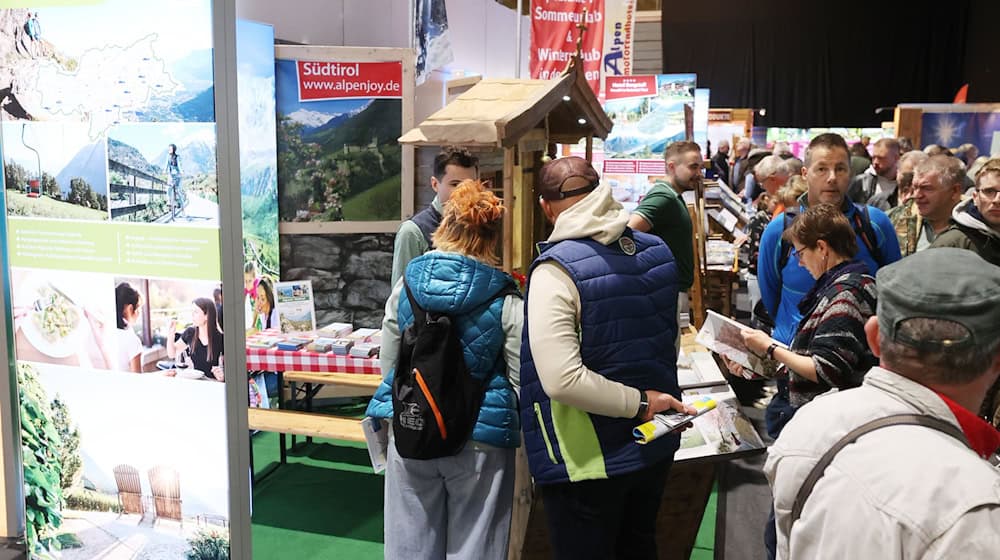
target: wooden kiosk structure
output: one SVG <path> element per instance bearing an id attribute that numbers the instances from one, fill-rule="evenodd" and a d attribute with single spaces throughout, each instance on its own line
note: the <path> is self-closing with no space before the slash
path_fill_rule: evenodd
<path id="1" fill-rule="evenodd" d="M 502 152 L 501 188 L 496 189 L 508 209 L 505 219 L 502 253 L 504 271 L 526 272 L 534 256 L 535 242 L 545 238 L 546 223 L 533 194 L 534 177 L 551 145 L 557 143 L 574 144 L 586 139 L 587 159 L 591 160 L 591 148 L 593 137 L 606 138 L 613 125 L 585 79 L 579 59 L 574 57 L 561 77 L 554 80 L 508 79 L 489 79 L 480 81 L 400 138 L 400 143 L 418 146 L 437 146 L 456 145 L 480 152 Z"/>

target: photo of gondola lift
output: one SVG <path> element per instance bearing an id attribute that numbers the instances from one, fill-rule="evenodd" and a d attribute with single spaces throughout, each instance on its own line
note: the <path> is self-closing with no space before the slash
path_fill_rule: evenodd
<path id="1" fill-rule="evenodd" d="M 25 137 L 25 133 L 27 128 L 27 123 L 23 123 L 22 128 L 21 139 L 24 146 L 35 153 L 37 165 L 35 177 L 28 179 L 25 185 L 25 195 L 31 198 L 38 198 L 42 196 L 42 190 L 41 179 L 42 175 L 39 151 L 30 145 Z"/>

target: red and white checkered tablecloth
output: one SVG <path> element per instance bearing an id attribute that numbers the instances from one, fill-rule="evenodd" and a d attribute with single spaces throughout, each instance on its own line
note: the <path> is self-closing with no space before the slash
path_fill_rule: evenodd
<path id="1" fill-rule="evenodd" d="M 358 374 L 371 374 L 380 375 L 381 371 L 378 358 L 357 358 L 329 353 L 317 353 L 306 350 L 292 351 L 285 351 L 274 348 L 264 349 L 247 348 L 246 357 L 248 371 L 302 371 L 314 373 L 334 372 Z"/>
<path id="2" fill-rule="evenodd" d="M 370 374 L 381 375 L 380 363 L 378 358 L 358 358 L 330 353 L 319 353 L 310 351 L 304 348 L 297 351 L 291 351 L 279 350 L 275 347 L 265 349 L 247 347 L 246 351 L 247 371 L 301 371 L 315 373 L 325 373 L 332 372 L 358 374 Z M 260 337 L 278 335 L 277 331 L 268 330 L 246 336 L 248 342 Z"/>

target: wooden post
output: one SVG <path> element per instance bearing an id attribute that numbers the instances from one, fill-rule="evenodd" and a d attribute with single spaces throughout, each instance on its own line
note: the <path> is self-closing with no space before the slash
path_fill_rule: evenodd
<path id="1" fill-rule="evenodd" d="M 586 138 L 585 149 L 585 156 L 587 161 L 592 163 L 593 159 L 593 134 L 588 134 Z"/>
<path id="2" fill-rule="evenodd" d="M 503 202 L 508 210 L 504 215 L 503 224 L 503 249 L 502 262 L 504 271 L 510 273 L 513 269 L 513 214 L 512 210 L 515 202 L 514 189 L 514 178 L 515 156 L 514 147 L 506 147 L 504 151 L 503 176 Z"/>

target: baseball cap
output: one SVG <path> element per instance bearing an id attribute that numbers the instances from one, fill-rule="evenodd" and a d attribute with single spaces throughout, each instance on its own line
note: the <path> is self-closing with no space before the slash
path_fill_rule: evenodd
<path id="1" fill-rule="evenodd" d="M 935 351 L 964 348 L 986 344 L 1000 336 L 1000 268 L 989 263 L 970 250 L 954 248 L 937 248 L 921 251 L 879 270 L 876 277 L 878 296 L 877 312 L 880 334 L 894 341 L 923 351 Z M 918 318 L 948 321 L 961 327 L 955 337 L 938 340 L 916 340 L 899 328 L 909 320 Z"/>
<path id="2" fill-rule="evenodd" d="M 540 170 L 534 191 L 545 200 L 557 200 L 588 193 L 596 189 L 600 183 L 600 178 L 597 172 L 587 160 L 574 156 L 570 156 L 553 160 L 545 164 Z M 578 180 L 567 183 L 571 178 L 579 178 Z"/>

